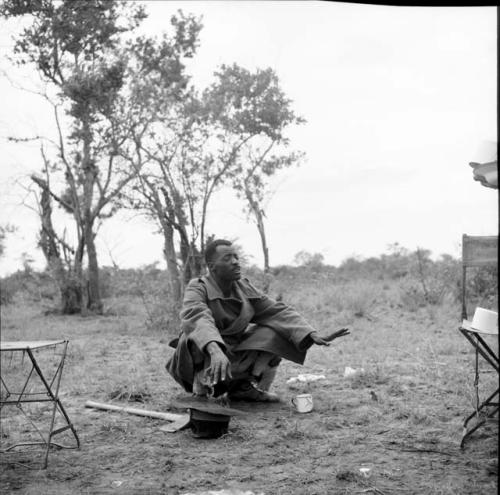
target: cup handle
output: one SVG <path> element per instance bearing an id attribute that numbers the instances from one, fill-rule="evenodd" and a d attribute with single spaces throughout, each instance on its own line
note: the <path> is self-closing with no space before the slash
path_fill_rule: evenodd
<path id="1" fill-rule="evenodd" d="M 293 398 L 292 397 L 291 402 L 295 407 L 297 407 L 295 402 L 295 398 Z"/>

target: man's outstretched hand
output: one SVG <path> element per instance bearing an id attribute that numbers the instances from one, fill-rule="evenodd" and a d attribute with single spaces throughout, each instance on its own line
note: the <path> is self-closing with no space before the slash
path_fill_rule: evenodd
<path id="1" fill-rule="evenodd" d="M 207 345 L 206 349 L 210 357 L 210 361 L 209 378 L 212 386 L 213 386 L 220 382 L 231 378 L 231 365 L 229 360 L 217 343 L 211 342 Z"/>
<path id="2" fill-rule="evenodd" d="M 335 339 L 349 334 L 349 328 L 342 328 L 339 330 L 331 333 L 324 336 L 320 336 L 317 332 L 311 332 L 310 336 L 314 343 L 314 344 L 318 345 L 329 346 L 331 341 Z"/>

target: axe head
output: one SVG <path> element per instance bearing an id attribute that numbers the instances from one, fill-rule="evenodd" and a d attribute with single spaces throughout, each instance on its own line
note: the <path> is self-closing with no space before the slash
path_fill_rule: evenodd
<path id="1" fill-rule="evenodd" d="M 190 420 L 190 414 L 182 414 L 179 418 L 159 428 L 162 431 L 170 433 L 173 433 L 188 427 Z"/>

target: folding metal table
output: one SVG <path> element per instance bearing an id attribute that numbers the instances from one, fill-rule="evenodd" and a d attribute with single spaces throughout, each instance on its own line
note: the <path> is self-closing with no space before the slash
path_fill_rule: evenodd
<path id="1" fill-rule="evenodd" d="M 495 415 L 499 410 L 499 405 L 498 398 L 500 389 L 499 387 L 491 394 L 487 398 L 481 402 L 479 398 L 479 355 L 499 374 L 499 356 L 493 351 L 484 338 L 485 333 L 479 331 L 473 328 L 468 320 L 464 320 L 459 330 L 475 349 L 475 377 L 474 381 L 475 395 L 476 400 L 475 409 L 465 420 L 463 434 L 460 446 L 463 448 L 466 440 L 470 435 L 487 422 L 487 420 Z M 476 420 L 475 425 L 468 430 L 468 424 L 474 417 Z M 490 410 L 486 414 L 481 414 L 486 407 Z M 490 335 L 496 335 L 498 339 L 498 329 L 495 333 L 487 333 Z"/>
<path id="2" fill-rule="evenodd" d="M 77 433 L 66 412 L 59 397 L 59 391 L 68 344 L 68 340 L 53 340 L 51 341 L 24 341 L 14 342 L 0 341 L 0 349 L 2 360 L 7 359 L 7 353 L 22 353 L 30 358 L 29 364 L 31 368 L 26 376 L 17 377 L 17 383 L 11 384 L 5 376 L 0 376 L 1 382 L 0 410 L 5 406 L 15 406 L 21 411 L 41 437 L 41 441 L 18 442 L 1 451 L 3 453 L 17 447 L 32 445 L 46 445 L 42 466 L 42 470 L 47 467 L 49 451 L 51 446 L 62 448 L 80 448 L 80 443 Z M 43 434 L 23 408 L 23 405 L 30 403 L 45 403 L 52 404 L 50 415 L 50 423 L 47 437 Z M 51 376 L 45 376 L 37 360 L 36 351 L 46 351 L 53 348 L 61 353 L 57 355 L 56 369 Z M 54 436 L 70 429 L 75 441 L 74 445 L 61 445 L 53 441 Z M 64 425 L 55 429 L 57 411 L 61 415 Z"/>

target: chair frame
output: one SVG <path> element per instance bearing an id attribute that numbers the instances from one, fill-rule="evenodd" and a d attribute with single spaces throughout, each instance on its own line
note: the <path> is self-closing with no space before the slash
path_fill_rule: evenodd
<path id="1" fill-rule="evenodd" d="M 462 325 L 459 330 L 475 349 L 475 375 L 474 384 L 476 399 L 475 410 L 464 420 L 463 431 L 460 447 L 463 448 L 470 435 L 483 425 L 499 411 L 499 403 L 497 397 L 499 395 L 500 387 L 495 390 L 491 395 L 481 402 L 479 396 L 479 355 L 495 369 L 498 375 L 500 365 L 499 356 L 495 354 L 485 340 L 475 331 Z M 498 236 L 469 236 L 464 233 L 462 240 L 462 319 L 467 320 L 466 292 L 467 268 L 474 267 L 493 266 L 498 264 Z M 482 419 L 479 413 L 489 406 L 493 408 Z M 477 419 L 475 425 L 469 429 L 468 424 L 473 418 Z"/>
<path id="2" fill-rule="evenodd" d="M 470 236 L 463 233 L 462 240 L 462 319 L 467 320 L 466 293 L 466 278 L 467 268 L 489 266 L 494 266 L 498 264 L 498 236 Z"/>

